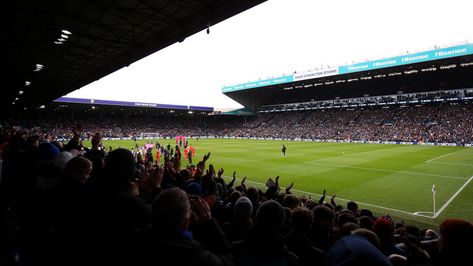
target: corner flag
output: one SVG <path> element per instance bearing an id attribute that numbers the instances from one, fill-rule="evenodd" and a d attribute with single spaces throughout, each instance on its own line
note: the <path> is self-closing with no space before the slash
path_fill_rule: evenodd
<path id="1" fill-rule="evenodd" d="M 436 216 L 436 208 L 435 201 L 436 189 L 435 184 L 433 184 L 432 191 L 433 195 L 432 193 L 433 199 L 433 218 L 437 217 Z"/>

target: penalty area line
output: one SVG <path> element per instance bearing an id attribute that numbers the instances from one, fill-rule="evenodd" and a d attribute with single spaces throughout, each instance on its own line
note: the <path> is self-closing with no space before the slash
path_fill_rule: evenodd
<path id="1" fill-rule="evenodd" d="M 429 162 L 429 164 L 436 164 L 447 165 L 462 166 L 467 166 L 471 167 L 473 165 L 469 164 L 455 163 L 438 162 L 437 162 Z"/>
<path id="2" fill-rule="evenodd" d="M 435 174 L 429 174 L 416 172 L 400 171 L 395 171 L 384 169 L 377 168 L 363 167 L 339 164 L 319 163 L 315 161 L 311 161 L 309 162 L 305 162 L 305 164 L 313 165 L 317 165 L 333 167 L 337 167 L 353 169 L 366 170 L 371 171 L 384 172 L 397 174 L 410 175 L 426 176 L 433 177 L 440 177 L 444 178 L 457 179 L 465 180 L 468 178 L 456 176 L 441 175 Z"/>
<path id="3" fill-rule="evenodd" d="M 463 150 L 459 150 L 461 151 L 454 151 L 438 156 L 433 158 L 426 161 L 424 162 L 427 163 L 431 163 L 433 161 L 444 157 L 455 153 L 462 154 L 466 154 L 468 155 L 472 153 L 463 153 Z"/>
<path id="4" fill-rule="evenodd" d="M 450 153 L 444 154 L 433 158 L 426 161 L 424 162 L 429 163 L 433 161 L 441 158 L 451 154 L 452 153 L 453 153 L 455 152 L 450 152 Z"/>

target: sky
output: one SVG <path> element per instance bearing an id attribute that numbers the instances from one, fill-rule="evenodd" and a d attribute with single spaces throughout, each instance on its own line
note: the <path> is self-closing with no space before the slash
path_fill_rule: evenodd
<path id="1" fill-rule="evenodd" d="M 451 0 L 447 1 L 433 0 L 399 0 L 395 1 L 377 0 L 346 0 L 330 1 L 308 0 L 270 0 L 255 7 L 210 27 L 210 35 L 203 31 L 187 38 L 183 42 L 174 44 L 94 82 L 65 96 L 81 98 L 214 107 L 218 110 L 233 109 L 243 107 L 222 93 L 222 87 L 279 76 L 321 67 L 340 65 L 428 50 L 436 45 L 442 46 L 473 41 L 473 17 L 470 12 L 473 8 L 473 0 Z"/>

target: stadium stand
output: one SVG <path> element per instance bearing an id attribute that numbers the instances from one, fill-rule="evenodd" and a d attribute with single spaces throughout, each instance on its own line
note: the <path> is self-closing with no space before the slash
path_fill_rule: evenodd
<path id="1" fill-rule="evenodd" d="M 41 12 L 35 12 L 38 5 L 19 1 L 12 10 L 26 10 L 20 18 L 38 13 L 61 14 L 50 18 L 61 20 L 74 13 L 79 22 L 71 30 L 77 37 L 82 28 L 97 41 L 85 37 L 76 43 L 77 55 L 68 57 L 51 50 L 51 43 L 37 42 L 2 55 L 2 62 L 9 66 L 5 97 L 1 99 L 2 116 L 10 116 L 0 124 L 1 181 L 0 208 L 0 265 L 154 265 L 469 265 L 473 243 L 473 224 L 462 219 L 445 219 L 438 228 L 419 228 L 398 222 L 388 215 L 374 216 L 370 209 L 356 210 L 354 201 L 342 207 L 334 196 L 327 203 L 324 192 L 319 201 L 296 196 L 291 192 L 292 186 L 280 189 L 278 177 L 264 189 L 246 185 L 244 179 L 237 184 L 235 177 L 228 183 L 223 177 L 224 170 L 207 162 L 211 154 L 206 154 L 195 166 L 182 167 L 179 147 L 172 153 L 170 147 L 160 147 L 165 153 L 163 165 L 154 164 L 145 156 L 136 159 L 131 151 L 124 149 L 106 150 L 101 145 L 101 138 L 141 138 L 143 134 L 153 132 L 167 138 L 177 136 L 280 139 L 321 141 L 342 141 L 446 144 L 471 146 L 473 142 L 473 91 L 471 53 L 450 57 L 457 51 L 469 50 L 470 44 L 448 52 L 441 50 L 431 52 L 448 56 L 439 60 L 298 80 L 243 90 L 233 87 L 223 92 L 256 112 L 254 116 L 209 115 L 205 112 L 191 114 L 186 110 L 155 109 L 144 106 L 133 108 L 95 106 L 91 104 L 75 105 L 49 101 L 66 92 L 59 88 L 75 89 L 174 42 L 181 41 L 192 33 L 257 4 L 262 1 L 179 1 L 183 14 L 170 17 L 169 28 L 160 23 L 147 24 L 148 17 L 162 17 L 150 1 L 130 1 L 130 6 L 115 6 L 115 2 L 96 6 L 84 1 L 73 1 L 60 7 L 46 1 Z M 50 60 L 44 65 L 35 65 L 39 72 L 44 67 L 52 70 L 46 76 L 37 76 L 33 83 L 34 92 L 25 96 L 24 101 L 13 104 L 19 85 L 24 86 L 31 54 L 44 59 L 45 52 Z M 5 42 L 12 48 L 24 34 L 36 36 L 56 36 L 63 31 L 46 19 L 46 26 L 38 22 L 43 20 L 34 16 L 26 20 L 38 27 L 19 26 L 21 31 Z M 118 16 L 124 27 L 102 27 L 102 21 L 109 22 Z M 173 15 L 177 1 L 164 1 L 166 11 Z M 101 14 L 94 22 L 85 16 L 91 8 Z M 148 31 L 138 42 L 136 36 L 122 32 L 144 31 L 139 25 Z M 86 139 L 91 139 L 92 147 L 84 147 L 81 142 Z M 105 58 L 117 58 L 108 62 Z"/>
<path id="2" fill-rule="evenodd" d="M 52 139 L 68 140 L 71 136 L 71 127 L 77 124 L 84 126 L 83 137 L 88 140 L 95 132 L 100 132 L 104 138 L 123 138 L 142 137 L 143 133 L 154 132 L 161 137 L 172 138 L 177 135 L 200 137 L 255 138 L 322 141 L 336 140 L 341 141 L 360 141 L 364 142 L 375 141 L 401 143 L 445 143 L 459 145 L 473 145 L 473 106 L 471 100 L 471 89 L 462 91 L 446 91 L 399 95 L 326 101 L 318 102 L 312 105 L 296 104 L 261 108 L 257 116 L 248 117 L 236 116 L 210 116 L 206 113 L 191 115 L 186 113 L 176 114 L 152 114 L 142 111 L 127 115 L 90 109 L 73 114 L 66 108 L 44 110 L 33 120 L 23 119 L 20 124 L 40 136 L 48 135 Z"/>
<path id="3" fill-rule="evenodd" d="M 206 166 L 207 154 L 195 167 L 183 168 L 180 163 L 181 151 L 173 152 L 163 146 L 165 163 L 161 166 L 147 162 L 148 155 L 134 159 L 134 154 L 127 149 L 106 150 L 101 145 L 101 138 L 116 139 L 140 138 L 144 132 L 157 132 L 159 136 L 172 138 L 177 135 L 200 137 L 284 139 L 322 141 L 380 141 L 415 144 L 429 143 L 463 145 L 471 145 L 473 141 L 473 106 L 470 101 L 471 90 L 462 90 L 324 101 L 300 110 L 300 105 L 271 106 L 250 117 L 166 112 L 152 113 L 152 109 L 134 109 L 133 113 L 88 106 L 74 111 L 68 107 L 44 109 L 35 114 L 36 119 L 10 120 L 2 125 L 2 203 L 8 206 L 2 232 L 7 240 L 2 250 L 2 265 L 85 265 L 95 263 L 127 263 L 138 265 L 167 262 L 202 265 L 314 265 L 339 265 L 341 259 L 348 265 L 416 265 L 445 265 L 455 261 L 459 265 L 468 258 L 472 246 L 473 232 L 473 225 L 466 220 L 446 219 L 439 228 L 420 228 L 402 225 L 388 216 L 375 217 L 370 210 L 353 210 L 354 202 L 349 202 L 346 207 L 337 205 L 334 197 L 325 203 L 325 194 L 318 202 L 293 195 L 290 188 L 280 189 L 277 180 L 265 190 L 232 181 L 228 183 L 222 178 L 223 170 L 216 172 L 213 165 Z M 80 139 L 91 139 L 93 146 L 89 148 L 82 146 Z"/>

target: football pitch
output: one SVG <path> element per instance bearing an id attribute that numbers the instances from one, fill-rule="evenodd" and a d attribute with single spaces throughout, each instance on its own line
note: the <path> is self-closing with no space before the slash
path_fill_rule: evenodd
<path id="1" fill-rule="evenodd" d="M 188 139 L 190 145 L 194 146 L 196 151 L 193 163 L 196 164 L 206 153 L 212 152 L 208 164 L 213 164 L 216 169 L 224 168 L 226 176 L 231 176 L 233 171 L 237 171 L 237 178 L 247 177 L 247 185 L 264 188 L 266 180 L 270 177 L 280 176 L 280 185 L 282 189 L 294 181 L 293 193 L 306 196 L 318 200 L 325 188 L 327 192 L 327 202 L 332 194 L 336 194 L 336 203 L 345 206 L 349 200 L 356 201 L 361 208 L 368 208 L 378 215 L 389 213 L 398 221 L 403 220 L 407 224 L 430 226 L 436 226 L 447 217 L 463 218 L 473 223 L 473 148 L 464 147 L 448 147 L 415 145 L 337 143 L 288 141 L 246 140 L 238 139 Z M 134 148 L 134 142 L 130 140 L 103 141 L 104 147 L 123 148 Z M 175 145 L 175 140 L 158 139 L 150 142 L 159 142 L 163 145 Z M 436 186 L 435 201 L 435 214 L 434 214 L 432 185 Z M 282 156 L 281 149 L 283 143 L 287 148 L 286 156 Z M 138 144 L 147 143 L 142 139 Z"/>

